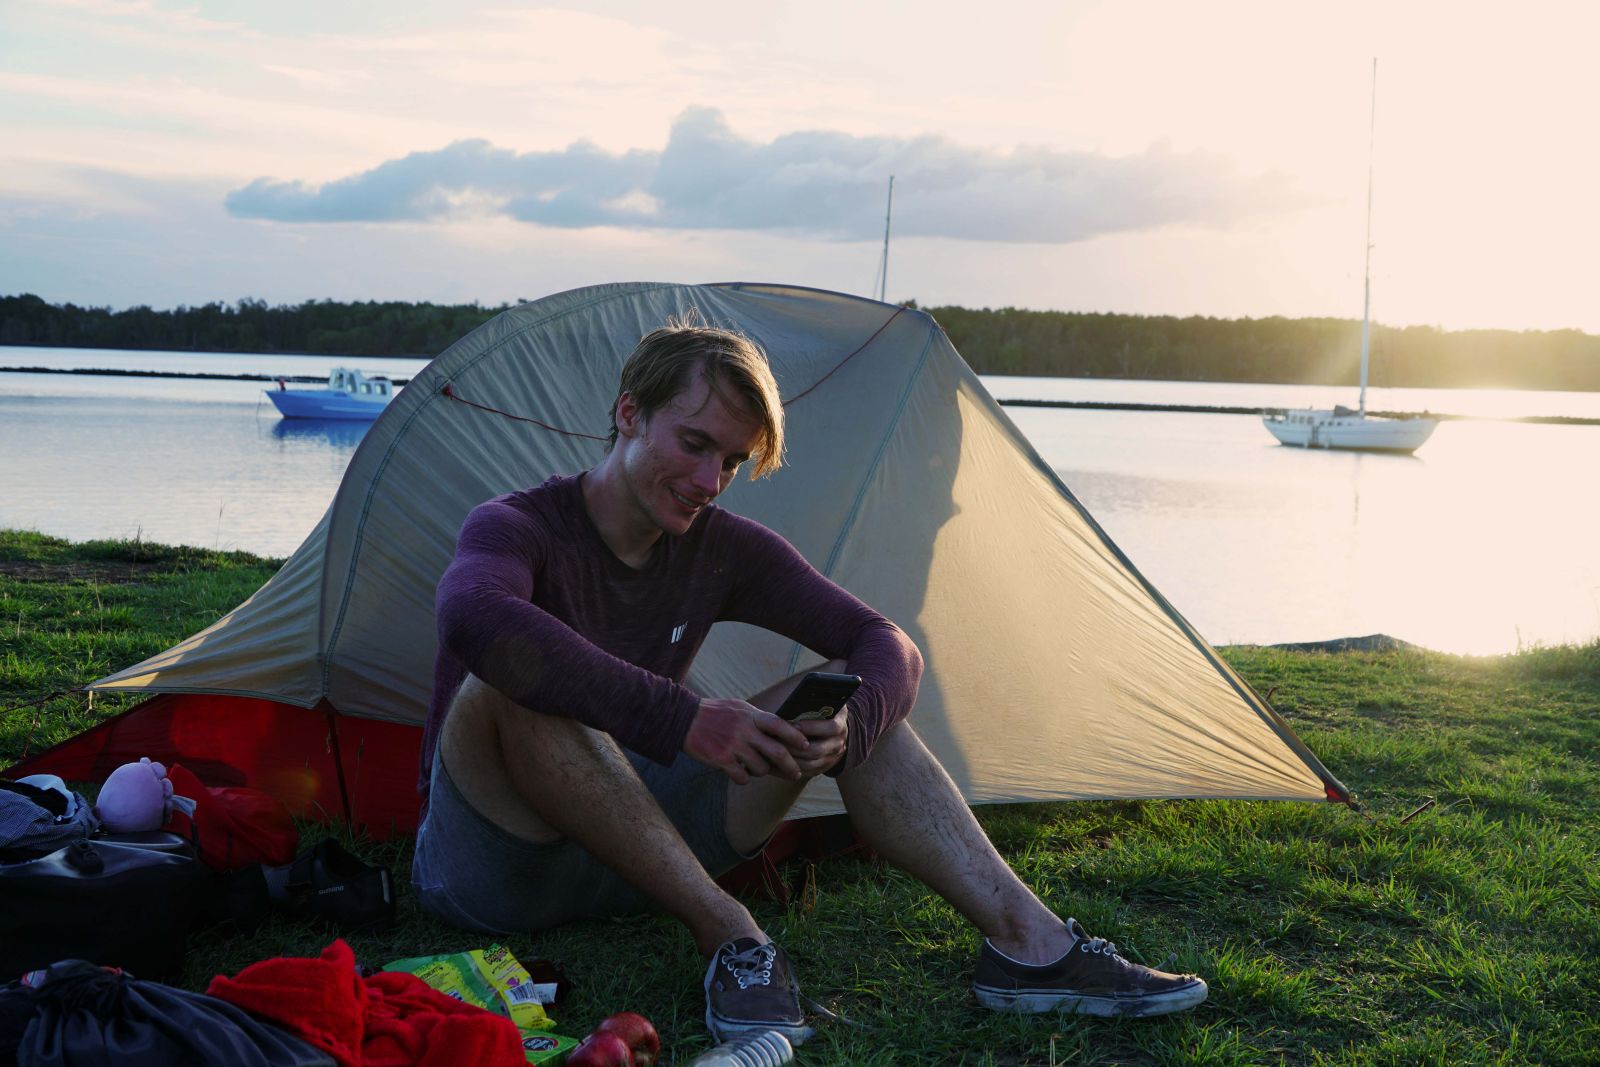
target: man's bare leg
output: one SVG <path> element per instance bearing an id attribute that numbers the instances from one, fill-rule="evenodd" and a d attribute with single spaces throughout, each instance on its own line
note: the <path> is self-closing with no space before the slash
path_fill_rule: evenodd
<path id="1" fill-rule="evenodd" d="M 951 779 L 908 723 L 902 722 L 881 736 L 867 762 L 839 776 L 838 786 L 858 833 L 882 855 L 942 895 L 985 935 L 972 986 L 980 1003 L 992 1009 L 1034 1012 L 1063 1010 L 1100 1015 L 1155 1015 L 1190 1008 L 1206 1000 L 1207 986 L 1198 976 L 1169 974 L 1125 961 L 1109 943 L 1071 928 L 1022 883 L 989 841 Z M 730 793 L 730 840 L 747 849 L 758 843 L 798 798 L 799 785 L 762 777 Z M 799 680 L 795 677 L 775 694 L 779 700 Z M 777 704 L 757 697 L 758 706 L 775 708 Z M 744 811 L 747 822 L 738 824 L 735 813 Z"/>
<path id="2" fill-rule="evenodd" d="M 729 842 L 739 853 L 748 853 L 760 847 L 775 831 L 796 803 L 808 780 L 795 781 L 772 774 L 752 779 L 746 785 L 728 782 L 727 833 Z M 775 712 L 808 672 L 800 672 L 749 698 L 749 703 L 762 710 Z M 845 669 L 845 661 L 834 659 L 814 669 L 838 674 Z"/>
<path id="3" fill-rule="evenodd" d="M 874 747 L 870 761 L 842 774 L 837 783 L 858 834 L 878 853 L 943 896 L 1005 954 L 1023 963 L 1040 964 L 1059 959 L 1075 941 L 1063 922 L 1017 876 L 993 846 L 947 773 L 905 721 L 885 732 Z"/>
<path id="4" fill-rule="evenodd" d="M 905 722 L 886 733 L 876 744 L 869 762 L 839 776 L 838 785 L 856 830 L 878 853 L 943 896 L 1002 951 L 1023 963 L 1043 963 L 1055 960 L 1071 948 L 1073 938 L 1060 919 L 1023 884 L 991 844 L 948 774 Z M 741 786 L 730 784 L 728 822 L 730 843 L 743 852 L 759 846 L 776 828 L 796 802 L 805 783 L 767 776 Z M 804 676 L 798 674 L 751 699 L 752 705 L 774 711 Z M 843 671 L 843 661 L 832 661 L 817 669 L 833 672 Z"/>
<path id="5" fill-rule="evenodd" d="M 538 713 L 517 705 L 480 680 L 469 675 L 453 702 L 441 733 L 439 753 L 462 795 L 480 814 L 518 837 L 543 844 L 570 837 L 688 927 L 698 947 L 706 956 L 730 938 L 751 937 L 765 944 L 769 939 L 745 908 L 715 885 L 611 737 L 566 718 Z"/>

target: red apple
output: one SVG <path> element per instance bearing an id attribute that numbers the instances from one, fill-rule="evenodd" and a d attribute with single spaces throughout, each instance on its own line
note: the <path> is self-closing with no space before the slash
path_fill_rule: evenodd
<path id="1" fill-rule="evenodd" d="M 597 1031 L 586 1038 L 568 1054 L 564 1062 L 567 1067 L 631 1067 L 633 1060 L 631 1051 L 626 1041 L 616 1033 Z"/>
<path id="2" fill-rule="evenodd" d="M 660 1048 L 660 1040 L 655 1028 L 647 1018 L 635 1012 L 621 1012 L 609 1016 L 600 1023 L 595 1032 L 614 1034 L 622 1038 L 632 1052 L 632 1067 L 649 1067 L 656 1063 Z"/>

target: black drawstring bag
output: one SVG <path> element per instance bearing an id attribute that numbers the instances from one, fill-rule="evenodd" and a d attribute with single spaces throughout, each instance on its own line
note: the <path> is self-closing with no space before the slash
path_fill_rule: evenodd
<path id="1" fill-rule="evenodd" d="M 79 960 L 65 960 L 0 989 L 0 1067 L 171 1067 L 175 1065 L 227 1065 L 239 1067 L 334 1067 L 335 1060 L 322 1050 L 219 999 L 143 980 Z"/>

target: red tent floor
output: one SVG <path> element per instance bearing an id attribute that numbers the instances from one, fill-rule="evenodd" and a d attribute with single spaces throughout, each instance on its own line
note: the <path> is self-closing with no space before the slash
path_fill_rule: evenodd
<path id="1" fill-rule="evenodd" d="M 325 701 L 312 710 L 264 699 L 207 694 L 160 694 L 55 746 L 28 757 L 0 773 L 7 778 L 50 772 L 70 781 L 104 781 L 116 767 L 145 758 L 186 767 L 208 786 L 249 786 L 276 796 L 297 816 L 318 821 L 346 823 L 377 841 L 415 833 L 419 819 L 418 779 L 421 727 L 343 716 Z M 797 853 L 813 858 L 853 849 L 854 836 L 844 815 L 786 822 L 761 854 L 720 879 L 731 892 L 758 887 L 786 902 L 791 889 L 781 882 L 775 864 Z"/>
<path id="2" fill-rule="evenodd" d="M 419 727 L 341 715 L 325 701 L 313 710 L 262 699 L 204 694 L 160 694 L 53 747 L 29 757 L 3 772 L 8 777 L 50 772 L 70 781 L 103 781 L 118 765 L 144 758 L 183 765 L 209 786 L 250 786 L 281 798 L 294 815 L 349 823 L 377 840 L 415 831 L 420 810 L 416 790 L 421 732 Z"/>

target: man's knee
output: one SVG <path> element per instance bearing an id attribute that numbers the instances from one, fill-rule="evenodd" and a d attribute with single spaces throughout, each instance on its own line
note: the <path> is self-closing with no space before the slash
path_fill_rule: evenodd
<path id="1" fill-rule="evenodd" d="M 438 756 L 468 803 L 484 817 L 517 836 L 536 843 L 550 843 L 568 835 L 572 818 L 582 816 L 570 799 L 588 789 L 616 790 L 638 780 L 637 773 L 614 739 L 571 718 L 539 712 L 517 704 L 481 679 L 468 675 L 453 698 L 441 733 Z"/>
<path id="2" fill-rule="evenodd" d="M 948 773 L 938 759 L 922 740 L 908 716 L 889 727 L 878 737 L 866 759 L 840 774 L 841 785 L 857 777 L 894 777 L 909 784 L 920 778 L 932 777 L 938 779 L 948 778 Z"/>
<path id="3" fill-rule="evenodd" d="M 498 758 L 510 769 L 527 767 L 529 758 L 549 759 L 565 752 L 580 751 L 594 757 L 625 760 L 612 738 L 569 717 L 537 711 L 517 703 L 479 677 L 468 673 L 452 700 L 443 727 L 442 742 L 466 759 Z"/>

